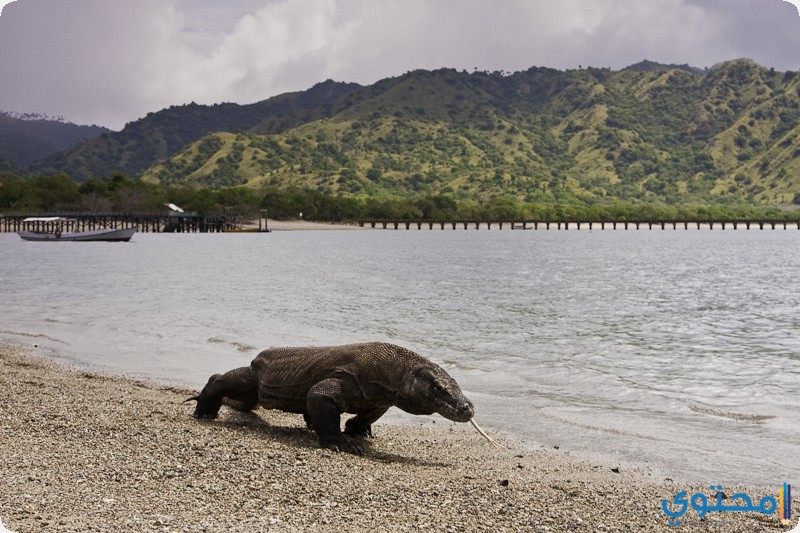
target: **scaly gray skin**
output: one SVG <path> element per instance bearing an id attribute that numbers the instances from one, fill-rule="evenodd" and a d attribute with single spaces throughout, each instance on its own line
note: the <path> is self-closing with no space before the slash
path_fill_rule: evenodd
<path id="1" fill-rule="evenodd" d="M 452 421 L 469 422 L 474 414 L 473 405 L 463 394 L 458 385 L 442 368 L 416 353 L 398 346 L 382 343 L 366 343 L 329 347 L 274 348 L 263 351 L 246 367 L 241 367 L 222 374 L 213 374 L 200 394 L 188 400 L 197 400 L 194 418 L 215 418 L 222 404 L 247 412 L 258 406 L 303 414 L 308 428 L 316 432 L 322 447 L 362 454 L 362 446 L 346 437 L 372 437 L 371 427 L 392 405 L 412 414 L 439 414 Z M 344 434 L 340 430 L 340 416 L 343 412 L 357 415 L 346 421 Z"/>

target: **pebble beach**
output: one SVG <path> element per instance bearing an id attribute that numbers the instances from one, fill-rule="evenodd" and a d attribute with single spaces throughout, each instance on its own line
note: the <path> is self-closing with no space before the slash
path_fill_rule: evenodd
<path id="1" fill-rule="evenodd" d="M 12 532 L 71 531 L 257 532 L 262 531 L 593 531 L 788 531 L 773 513 L 710 513 L 701 519 L 689 509 L 678 528 L 670 526 L 660 504 L 682 490 L 707 492 L 709 487 L 682 484 L 633 467 L 592 464 L 553 449 L 538 448 L 495 435 L 504 447 L 496 450 L 464 423 L 391 424 L 378 421 L 363 457 L 320 449 L 315 435 L 306 429 L 301 416 L 262 410 L 247 415 L 223 408 L 217 420 L 197 421 L 190 416 L 194 405 L 182 402 L 197 391 L 77 370 L 38 354 L 35 347 L 0 345 L 0 521 Z M 738 487 L 755 499 L 770 493 L 769 487 Z"/>

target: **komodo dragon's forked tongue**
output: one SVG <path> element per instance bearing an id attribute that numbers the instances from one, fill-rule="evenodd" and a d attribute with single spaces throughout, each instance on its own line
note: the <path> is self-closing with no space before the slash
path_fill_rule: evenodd
<path id="1" fill-rule="evenodd" d="M 469 421 L 481 436 L 482 436 L 491 444 L 496 448 L 500 449 L 503 447 L 497 443 L 494 439 L 484 432 L 480 426 L 475 422 L 474 418 L 469 420 Z"/>

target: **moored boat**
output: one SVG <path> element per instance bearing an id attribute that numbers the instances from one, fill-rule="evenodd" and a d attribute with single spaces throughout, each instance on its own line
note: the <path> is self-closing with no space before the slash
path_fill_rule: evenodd
<path id="1" fill-rule="evenodd" d="M 137 230 L 137 228 L 128 228 L 119 230 L 113 229 L 102 229 L 79 232 L 60 232 L 57 230 L 53 232 L 19 231 L 18 234 L 22 239 L 29 241 L 109 241 L 126 242 L 130 240 Z"/>
<path id="2" fill-rule="evenodd" d="M 29 231 L 18 231 L 17 234 L 23 239 L 27 241 L 89 241 L 128 242 L 137 231 L 136 227 L 122 229 L 106 228 L 102 228 L 94 230 L 72 232 L 63 230 L 67 219 L 62 219 L 58 217 L 30 217 L 23 222 L 40 223 L 45 223 L 47 228 L 43 230 Z"/>

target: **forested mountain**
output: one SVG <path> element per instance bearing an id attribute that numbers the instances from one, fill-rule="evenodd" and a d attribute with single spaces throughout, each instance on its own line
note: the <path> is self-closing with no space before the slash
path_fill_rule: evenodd
<path id="1" fill-rule="evenodd" d="M 98 126 L 80 126 L 60 120 L 38 115 L 15 115 L 0 111 L 0 161 L 4 160 L 18 167 L 26 167 L 35 161 L 98 136 L 109 130 Z"/>
<path id="2" fill-rule="evenodd" d="M 496 200 L 506 195 L 527 203 L 571 198 L 593 203 L 607 198 L 628 201 L 763 203 L 774 205 L 800 202 L 800 74 L 764 68 L 748 60 L 735 60 L 706 70 L 644 62 L 619 71 L 593 68 L 563 71 L 537 67 L 514 74 L 501 72 L 415 71 L 366 86 L 325 82 L 305 92 L 284 95 L 252 105 L 184 106 L 161 111 L 53 158 L 38 168 L 63 171 L 78 177 L 102 176 L 121 171 L 165 184 L 193 183 L 212 188 L 241 185 L 310 188 L 324 193 L 379 197 L 446 194 L 456 199 Z"/>
<path id="3" fill-rule="evenodd" d="M 111 175 L 118 171 L 136 177 L 153 164 L 172 155 L 189 144 L 212 132 L 225 131 L 247 131 L 260 124 L 266 117 L 270 117 L 277 132 L 302 122 L 319 118 L 314 113 L 359 85 L 329 82 L 317 84 L 305 92 L 284 94 L 264 101 L 248 105 L 225 103 L 207 106 L 194 103 L 178 106 L 151 113 L 140 120 L 127 124 L 121 132 L 108 132 L 73 149 L 53 155 L 33 165 L 32 170 L 36 172 L 63 172 L 80 180 Z"/>

